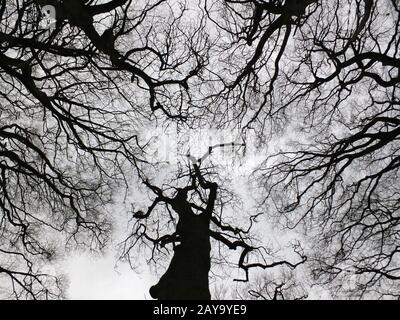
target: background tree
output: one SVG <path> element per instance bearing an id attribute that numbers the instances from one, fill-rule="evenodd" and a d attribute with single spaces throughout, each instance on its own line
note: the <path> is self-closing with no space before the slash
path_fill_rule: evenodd
<path id="1" fill-rule="evenodd" d="M 220 109 L 227 110 L 233 106 L 232 119 L 242 127 L 256 130 L 262 139 L 266 136 L 272 137 L 271 142 L 279 144 L 275 155 L 268 156 L 255 173 L 261 188 L 260 205 L 290 229 L 303 230 L 310 245 L 306 254 L 311 257 L 314 281 L 324 283 L 334 296 L 369 297 L 398 297 L 399 291 L 398 237 L 399 193 L 398 173 L 399 163 L 399 125 L 398 92 L 400 60 L 399 55 L 399 7 L 396 1 L 364 1 L 216 1 L 208 3 L 207 14 L 226 36 L 227 41 L 221 52 L 232 57 L 225 65 L 234 61 L 236 67 L 229 73 L 218 72 L 224 84 L 216 94 L 209 96 Z"/>
<path id="2" fill-rule="evenodd" d="M 164 117 L 183 119 L 187 116 L 183 96 L 187 96 L 187 82 L 198 73 L 206 62 L 207 40 L 201 36 L 202 24 L 185 23 L 186 4 L 172 6 L 165 1 L 65 1 L 11 1 L 1 0 L 0 5 L 0 97 L 1 101 L 0 136 L 0 274 L 2 286 L 11 289 L 10 295 L 16 298 L 54 298 L 62 295 L 62 283 L 43 264 L 56 258 L 63 248 L 54 244 L 81 245 L 92 249 L 103 248 L 109 235 L 111 218 L 107 217 L 107 204 L 111 203 L 114 190 L 127 183 L 125 174 L 133 169 L 137 171 L 144 158 L 138 133 L 146 118 L 152 118 L 157 109 Z M 44 5 L 55 6 L 56 20 L 54 28 L 43 27 L 40 22 L 43 17 L 41 10 Z"/>

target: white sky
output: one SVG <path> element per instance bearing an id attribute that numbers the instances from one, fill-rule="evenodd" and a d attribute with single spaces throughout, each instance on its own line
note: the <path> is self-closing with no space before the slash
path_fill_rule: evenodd
<path id="1" fill-rule="evenodd" d="M 139 274 L 134 271 L 125 263 L 118 263 L 117 268 L 115 265 L 116 259 L 113 253 L 109 253 L 102 257 L 98 257 L 88 254 L 77 253 L 71 255 L 64 267 L 69 279 L 69 288 L 67 292 L 68 299 L 80 300 L 83 299 L 94 299 L 98 300 L 107 299 L 133 299 L 138 300 L 151 299 L 148 291 L 150 287 L 157 282 L 156 278 L 151 276 L 143 267 Z"/>

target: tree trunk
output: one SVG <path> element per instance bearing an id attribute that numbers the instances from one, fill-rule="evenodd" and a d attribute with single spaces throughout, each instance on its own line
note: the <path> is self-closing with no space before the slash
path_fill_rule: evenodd
<path id="1" fill-rule="evenodd" d="M 180 199 L 171 204 L 173 208 L 179 215 L 179 220 L 176 231 L 180 244 L 174 248 L 174 254 L 168 269 L 156 285 L 152 286 L 150 290 L 151 296 L 156 299 L 165 300 L 173 299 L 180 300 L 188 300 L 195 299 L 208 300 L 211 298 L 209 288 L 209 281 L 208 276 L 210 268 L 210 252 L 211 248 L 209 234 L 210 216 L 206 211 L 198 215 L 194 213 L 186 199 Z"/>

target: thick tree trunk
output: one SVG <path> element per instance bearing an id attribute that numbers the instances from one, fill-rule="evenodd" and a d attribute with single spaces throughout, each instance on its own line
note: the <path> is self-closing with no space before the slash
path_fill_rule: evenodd
<path id="1" fill-rule="evenodd" d="M 166 201 L 178 215 L 179 218 L 176 230 L 177 241 L 180 243 L 174 249 L 174 255 L 167 270 L 158 283 L 150 288 L 150 293 L 153 298 L 163 300 L 168 300 L 172 299 L 181 300 L 191 300 L 195 299 L 204 300 L 211 300 L 208 276 L 211 264 L 210 259 L 210 253 L 211 249 L 210 240 L 210 222 L 214 207 L 217 194 L 217 184 L 205 180 L 200 173 L 199 167 L 195 163 L 194 167 L 195 171 L 193 178 L 197 177 L 199 184 L 196 186 L 194 179 L 192 185 L 179 190 L 173 199 L 162 197 Z M 204 190 L 209 190 L 209 193 L 205 208 L 200 207 L 192 203 L 188 199 L 188 191 L 193 190 L 200 187 Z M 196 208 L 196 211 L 200 214 L 195 214 L 192 208 Z"/>
<path id="2" fill-rule="evenodd" d="M 173 257 L 167 270 L 156 285 L 150 288 L 150 293 L 153 298 L 164 300 L 171 299 L 184 300 L 197 299 L 210 300 L 209 281 L 208 276 L 210 268 L 210 240 L 209 235 L 210 215 L 204 212 L 197 216 L 191 209 L 189 203 L 185 200 L 181 199 L 173 204 L 173 209 L 179 214 L 179 220 L 176 231 L 179 239 L 180 244 L 175 247 Z"/>

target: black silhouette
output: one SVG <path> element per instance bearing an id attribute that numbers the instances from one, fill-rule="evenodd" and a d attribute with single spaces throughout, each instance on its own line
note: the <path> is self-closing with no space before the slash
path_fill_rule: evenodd
<path id="1" fill-rule="evenodd" d="M 195 170 L 194 179 L 197 179 L 201 188 L 209 190 L 209 195 L 207 201 L 206 208 L 199 207 L 188 201 L 188 192 L 198 187 L 193 179 L 193 185 L 185 188 L 178 189 L 175 197 L 166 199 L 173 209 L 179 216 L 179 220 L 176 227 L 176 239 L 179 243 L 174 249 L 174 254 L 169 267 L 158 283 L 150 289 L 150 293 L 153 298 L 162 299 L 210 299 L 210 294 L 208 280 L 208 275 L 210 268 L 210 221 L 217 193 L 217 184 L 205 181 L 201 175 L 198 168 L 195 164 Z M 200 213 L 194 213 L 193 207 L 200 211 Z"/>

